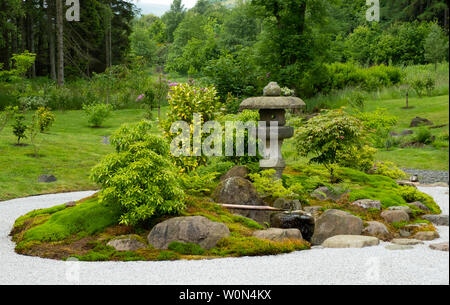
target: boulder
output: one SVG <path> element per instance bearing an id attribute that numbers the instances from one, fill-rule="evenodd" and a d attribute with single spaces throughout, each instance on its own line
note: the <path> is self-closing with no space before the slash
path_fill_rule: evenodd
<path id="1" fill-rule="evenodd" d="M 390 239 L 390 233 L 386 226 L 382 223 L 375 221 L 369 221 L 364 228 L 362 233 L 365 235 L 379 238 L 380 239 L 385 241 Z"/>
<path id="2" fill-rule="evenodd" d="M 399 231 L 399 235 L 404 238 L 410 237 L 413 234 L 407 230 L 403 229 L 400 229 Z"/>
<path id="3" fill-rule="evenodd" d="M 350 204 L 352 205 L 360 207 L 366 209 L 371 209 L 369 208 L 376 209 L 381 209 L 381 202 L 377 200 L 365 199 L 360 199 Z"/>
<path id="4" fill-rule="evenodd" d="M 299 200 L 291 200 L 282 198 L 277 198 L 273 204 L 273 207 L 276 208 L 286 210 L 301 210 L 302 208 L 302 206 Z"/>
<path id="5" fill-rule="evenodd" d="M 255 187 L 250 181 L 245 179 L 241 177 L 231 177 L 219 183 L 215 191 L 213 198 L 215 202 L 227 204 L 244 205 L 262 205 L 262 202 L 258 195 L 257 191 Z"/>
<path id="6" fill-rule="evenodd" d="M 429 221 L 434 224 L 438 226 L 449 226 L 449 215 L 426 215 L 422 216 L 422 219 Z"/>
<path id="7" fill-rule="evenodd" d="M 220 180 L 223 181 L 233 177 L 240 177 L 245 179 L 248 176 L 249 172 L 248 168 L 244 166 L 234 166 L 234 167 L 230 169 L 227 173 L 222 176 Z"/>
<path id="8" fill-rule="evenodd" d="M 45 175 L 40 175 L 38 178 L 38 182 L 41 183 L 49 183 L 57 181 L 57 179 L 54 175 L 50 175 L 44 174 Z"/>
<path id="9" fill-rule="evenodd" d="M 70 201 L 70 202 L 65 203 L 65 207 L 67 208 L 76 206 L 77 204 L 78 203 L 74 201 Z"/>
<path id="10" fill-rule="evenodd" d="M 434 250 L 443 251 L 449 252 L 449 242 L 443 242 L 445 243 L 441 243 L 433 244 L 429 245 L 430 248 Z"/>
<path id="11" fill-rule="evenodd" d="M 338 235 L 361 235 L 363 228 L 363 221 L 359 218 L 349 213 L 339 210 L 331 209 L 324 212 L 318 219 L 315 224 L 314 234 L 312 238 L 312 244 L 316 245 L 320 245 L 324 241 L 330 237 Z"/>
<path id="12" fill-rule="evenodd" d="M 413 214 L 413 212 L 411 208 L 407 206 L 393 206 L 388 208 L 388 210 L 394 211 L 397 210 L 401 210 L 405 211 L 408 215 L 409 216 L 411 217 Z"/>
<path id="13" fill-rule="evenodd" d="M 114 248 L 118 251 L 135 251 L 139 249 L 147 248 L 146 244 L 140 241 L 141 237 L 134 235 L 125 235 L 116 238 L 108 242 L 107 245 L 112 247 Z"/>
<path id="14" fill-rule="evenodd" d="M 303 208 L 303 210 L 307 213 L 313 216 L 316 221 L 320 215 L 320 212 L 322 208 L 321 206 L 308 206 Z"/>
<path id="15" fill-rule="evenodd" d="M 437 232 L 433 231 L 419 231 L 421 232 L 417 232 L 414 236 L 415 239 L 425 241 L 430 241 L 439 238 L 440 236 Z"/>
<path id="16" fill-rule="evenodd" d="M 388 223 L 403 222 L 407 222 L 409 221 L 409 217 L 407 213 L 403 210 L 386 210 L 381 213 L 381 217 Z"/>
<path id="17" fill-rule="evenodd" d="M 410 178 L 410 182 L 414 183 L 418 183 L 419 181 L 419 177 L 416 173 L 414 176 L 413 174 Z"/>
<path id="18" fill-rule="evenodd" d="M 425 205 L 421 202 L 417 201 L 416 202 L 408 203 L 408 205 L 414 206 L 418 208 L 423 211 L 430 211 L 430 209 Z"/>
<path id="19" fill-rule="evenodd" d="M 300 211 L 289 213 L 275 213 L 271 215 L 270 222 L 272 228 L 293 229 L 299 229 L 302 235 L 305 240 L 310 241 L 314 232 L 315 221 L 312 215 L 308 215 L 306 212 Z"/>
<path id="20" fill-rule="evenodd" d="M 415 247 L 408 245 L 400 245 L 394 244 L 392 245 L 387 245 L 384 247 L 388 250 L 407 250 L 412 249 Z"/>
<path id="21" fill-rule="evenodd" d="M 398 245 L 414 245 L 423 244 L 423 242 L 419 240 L 413 239 L 407 239 L 403 238 L 401 239 L 395 239 L 391 240 L 391 243 Z"/>
<path id="22" fill-rule="evenodd" d="M 434 125 L 432 124 L 434 123 L 427 119 L 419 117 L 417 117 L 413 119 L 412 120 L 409 127 L 411 128 L 414 127 L 418 127 L 424 125 Z"/>
<path id="23" fill-rule="evenodd" d="M 158 224 L 152 229 L 147 238 L 150 244 L 157 249 L 167 249 L 169 244 L 174 241 L 188 243 L 192 243 L 200 245 L 203 249 L 210 249 L 216 246 L 217 242 L 223 238 L 230 236 L 230 230 L 222 223 L 214 222 L 202 216 L 189 216 L 185 217 L 178 217 L 167 220 Z"/>
<path id="24" fill-rule="evenodd" d="M 301 232 L 297 229 L 287 229 L 273 228 L 269 228 L 271 229 L 255 231 L 253 234 L 254 237 L 261 239 L 265 239 L 275 241 L 282 241 L 286 239 L 290 239 L 301 240 L 303 239 Z"/>
<path id="25" fill-rule="evenodd" d="M 379 245 L 379 239 L 375 237 L 366 236 L 350 235 L 338 235 L 329 238 L 325 240 L 322 244 L 323 247 L 328 248 L 360 248 Z"/>
<path id="26" fill-rule="evenodd" d="M 346 193 L 342 194 L 336 193 L 337 192 L 331 190 L 327 187 L 323 186 L 318 188 L 311 193 L 311 197 L 315 198 L 321 201 L 329 200 L 333 201 L 337 201 L 341 199 L 341 197 Z"/>
<path id="27" fill-rule="evenodd" d="M 281 96 L 281 89 L 279 85 L 275 82 L 271 82 L 265 87 L 263 92 L 264 96 Z"/>

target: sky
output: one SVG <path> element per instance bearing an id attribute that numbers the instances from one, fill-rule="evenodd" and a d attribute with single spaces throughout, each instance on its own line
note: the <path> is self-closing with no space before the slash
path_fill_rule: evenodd
<path id="1" fill-rule="evenodd" d="M 166 11 L 170 9 L 170 6 L 172 2 L 172 0 L 135 0 L 132 2 L 135 2 L 136 6 L 142 10 L 141 14 L 153 14 L 155 15 L 160 16 Z M 187 8 L 192 8 L 198 0 L 182 0 L 183 5 Z"/>

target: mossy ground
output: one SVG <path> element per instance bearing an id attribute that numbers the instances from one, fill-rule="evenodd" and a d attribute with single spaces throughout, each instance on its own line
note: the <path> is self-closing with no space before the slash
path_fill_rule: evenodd
<path id="1" fill-rule="evenodd" d="M 204 198 L 190 196 L 187 200 L 188 207 L 182 216 L 200 215 L 208 218 L 213 221 L 224 223 L 230 230 L 231 236 L 222 240 L 216 247 L 210 250 L 205 250 L 195 245 L 185 244 L 171 244 L 168 250 L 158 250 L 149 245 L 147 248 L 134 251 L 117 251 L 113 248 L 106 245 L 109 240 L 125 234 L 135 234 L 144 240 L 153 226 L 167 218 L 156 218 L 144 226 L 135 228 L 118 224 L 119 210 L 115 205 L 107 205 L 99 204 L 96 195 L 81 201 L 74 207 L 57 206 L 52 208 L 33 211 L 17 219 L 11 233 L 16 244 L 16 252 L 22 254 L 63 260 L 73 256 L 84 261 L 137 261 L 146 260 L 150 261 L 188 259 L 207 259 L 230 256 L 272 255 L 307 249 L 311 246 L 307 242 L 286 240 L 282 242 L 264 241 L 251 237 L 255 230 L 264 229 L 261 225 L 249 219 L 231 214 L 226 210 Z"/>
<path id="2" fill-rule="evenodd" d="M 11 234 L 17 244 L 16 249 L 18 253 L 50 258 L 61 259 L 76 257 L 81 260 L 94 261 L 168 260 L 187 259 L 205 259 L 221 257 L 230 257 L 266 255 L 273 255 L 308 249 L 311 245 L 302 241 L 289 241 L 277 242 L 257 239 L 252 236 L 254 231 L 264 229 L 262 225 L 250 219 L 233 214 L 215 203 L 205 195 L 188 195 L 186 199 L 186 209 L 179 216 L 203 216 L 213 221 L 223 223 L 230 229 L 231 236 L 220 241 L 216 247 L 210 250 L 204 250 L 195 245 L 185 244 L 172 244 L 168 250 L 160 250 L 150 247 L 130 252 L 120 252 L 106 245 L 111 239 L 128 234 L 134 234 L 144 243 L 152 227 L 169 217 L 154 218 L 149 222 L 137 228 L 117 224 L 120 214 L 119 206 L 112 204 L 99 204 L 96 195 L 78 202 L 74 207 L 57 206 L 47 209 L 33 211 L 17 219 Z M 319 186 L 325 185 L 332 188 L 337 192 L 346 192 L 338 202 L 322 201 L 306 195 L 304 205 L 320 206 L 322 212 L 328 209 L 337 209 L 346 211 L 366 221 L 376 221 L 384 223 L 393 236 L 408 224 L 427 223 L 424 227 L 413 228 L 413 232 L 435 230 L 434 226 L 419 218 L 425 212 L 407 203 L 420 200 L 431 209 L 431 213 L 440 213 L 440 209 L 432 198 L 414 189 L 405 189 L 397 184 L 393 179 L 384 176 L 367 174 L 347 168 L 338 168 L 339 183 L 331 185 L 327 183 L 328 175 L 321 166 L 296 164 L 286 169 L 283 181 L 286 187 L 299 182 L 307 194 Z M 381 201 L 383 209 L 393 206 L 404 205 L 414 210 L 410 222 L 389 224 L 382 219 L 380 210 L 372 209 L 368 210 L 349 204 L 358 199 L 371 199 Z"/>

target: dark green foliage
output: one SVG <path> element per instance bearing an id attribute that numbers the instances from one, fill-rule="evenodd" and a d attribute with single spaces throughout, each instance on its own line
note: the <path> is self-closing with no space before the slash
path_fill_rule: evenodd
<path id="1" fill-rule="evenodd" d="M 431 132 L 428 128 L 424 127 L 420 127 L 415 133 L 413 137 L 414 142 L 419 143 L 425 144 L 426 145 L 430 144 L 434 141 L 434 137 L 433 137 Z"/>
<path id="2" fill-rule="evenodd" d="M 206 251 L 198 245 L 197 244 L 189 243 L 175 242 L 173 242 L 169 244 L 168 249 L 177 253 L 185 255 L 203 255 Z"/>
<path id="3" fill-rule="evenodd" d="M 16 113 L 14 117 L 13 130 L 14 135 L 17 137 L 17 144 L 20 144 L 20 140 L 28 137 L 26 135 L 25 133 L 28 128 L 26 124 L 24 123 L 25 119 L 25 118 L 24 114 L 20 113 Z"/>

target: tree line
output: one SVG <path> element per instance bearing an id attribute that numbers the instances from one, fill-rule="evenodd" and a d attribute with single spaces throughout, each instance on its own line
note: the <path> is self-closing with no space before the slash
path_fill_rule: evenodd
<path id="1" fill-rule="evenodd" d="M 26 51 L 36 54 L 36 59 L 29 72 L 29 77 L 42 76 L 48 76 L 62 84 L 65 76 L 70 77 L 90 77 L 93 72 L 102 72 L 109 66 L 123 62 L 129 52 L 129 37 L 131 33 L 131 22 L 136 14 L 137 10 L 133 3 L 122 0 L 80 0 L 80 22 L 70 22 L 66 20 L 65 15 L 67 7 L 64 0 L 0 0 L 0 63 L 5 70 L 11 69 L 11 59 L 13 55 Z"/>

